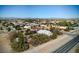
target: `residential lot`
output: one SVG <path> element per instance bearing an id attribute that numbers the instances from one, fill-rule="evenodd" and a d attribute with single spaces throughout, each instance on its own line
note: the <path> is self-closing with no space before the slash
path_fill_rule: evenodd
<path id="1" fill-rule="evenodd" d="M 60 19 L 62 20 L 54 19 L 56 20 L 50 19 L 52 20 L 46 19 L 42 19 L 38 18 L 37 20 L 37 18 L 33 19 L 24 19 L 18 18 L 20 19 L 16 18 L 16 20 L 14 17 L 14 20 L 9 19 L 9 20 L 4 19 L 0 20 L 0 46 L 1 46 L 0 48 L 1 52 L 21 52 L 25 51 L 34 52 L 51 52 L 55 50 L 70 40 L 76 36 L 77 35 L 74 35 L 71 33 L 73 35 L 67 34 L 74 31 L 78 28 L 79 24 L 79 21 L 77 20 L 71 20 L 73 19 L 68 20 Z M 29 50 L 32 49 L 34 50 Z M 51 48 L 52 47 L 54 48 Z M 51 49 L 48 49 L 49 48 Z"/>

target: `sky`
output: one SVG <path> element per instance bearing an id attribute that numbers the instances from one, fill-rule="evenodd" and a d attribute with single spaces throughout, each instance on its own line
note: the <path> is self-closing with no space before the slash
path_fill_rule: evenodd
<path id="1" fill-rule="evenodd" d="M 26 18 L 30 17 L 33 18 L 79 18 L 79 5 L 0 5 L 0 16 L 3 17 L 13 17 Z"/>

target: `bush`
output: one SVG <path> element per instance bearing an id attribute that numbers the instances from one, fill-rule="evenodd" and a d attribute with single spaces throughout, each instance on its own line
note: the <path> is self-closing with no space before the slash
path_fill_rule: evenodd
<path id="1" fill-rule="evenodd" d="M 72 27 L 68 27 L 64 30 L 67 31 L 74 30 L 74 28 Z"/>
<path id="2" fill-rule="evenodd" d="M 11 28 L 8 27 L 7 30 L 10 31 L 11 31 Z"/>
<path id="3" fill-rule="evenodd" d="M 35 35 L 31 35 L 32 41 L 31 39 L 30 44 L 33 44 L 31 45 L 36 46 L 46 42 L 50 40 L 50 37 L 46 35 L 42 34 L 37 34 Z"/>
<path id="4" fill-rule="evenodd" d="M 3 30 L 3 27 L 0 27 L 0 30 Z"/>
<path id="5" fill-rule="evenodd" d="M 26 30 L 25 35 L 29 35 L 34 34 L 37 32 L 35 31 Z"/>
<path id="6" fill-rule="evenodd" d="M 11 47 L 12 47 L 14 51 L 20 52 L 28 49 L 29 47 L 29 45 L 25 40 L 22 33 L 23 32 L 18 33 L 17 39 L 18 37 L 18 42 L 16 42 L 16 39 L 12 40 L 11 43 Z"/>
<path id="7" fill-rule="evenodd" d="M 55 29 L 54 28 L 53 33 L 50 37 L 52 39 L 56 39 L 58 35 L 62 35 L 62 32 L 58 31 L 60 30 Z"/>
<path id="8" fill-rule="evenodd" d="M 48 36 L 44 34 L 34 34 L 29 36 L 32 38 L 30 42 L 30 44 L 33 44 L 31 45 L 36 46 L 46 42 L 52 39 L 56 39 L 57 37 L 57 35 L 61 35 L 62 33 L 57 30 L 53 31 L 53 34 L 50 36 Z"/>
<path id="9" fill-rule="evenodd" d="M 21 29 L 20 25 L 16 25 L 18 26 L 15 26 L 16 31 L 17 30 L 21 30 Z"/>
<path id="10" fill-rule="evenodd" d="M 49 37 L 52 39 L 56 39 L 57 38 L 57 34 L 54 34 Z"/>

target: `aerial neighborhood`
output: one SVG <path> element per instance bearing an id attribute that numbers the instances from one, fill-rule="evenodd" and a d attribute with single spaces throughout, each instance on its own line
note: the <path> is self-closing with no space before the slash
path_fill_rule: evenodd
<path id="1" fill-rule="evenodd" d="M 79 6 L 77 5 L 0 5 L 0 53 L 79 53 Z"/>
<path id="2" fill-rule="evenodd" d="M 10 47 L 11 47 L 13 51 L 18 52 L 20 52 L 28 50 L 38 46 L 51 40 L 55 40 L 57 37 L 62 35 L 62 37 L 64 33 L 67 33 L 75 30 L 79 25 L 79 20 L 65 19 L 67 20 L 63 19 L 59 20 L 60 19 L 49 19 L 35 18 L 23 18 L 25 19 L 17 18 L 16 19 L 14 18 L 15 19 L 11 18 L 14 20 L 12 20 L 9 18 L 4 18 L 6 19 L 1 18 L 0 23 L 0 34 L 3 34 L 4 32 L 4 36 L 6 32 L 8 35 L 9 37 L 10 35 L 9 39 L 6 39 L 10 41 L 11 42 L 6 41 L 8 42 L 6 43 L 10 43 Z M 11 34 L 14 34 L 12 37 Z M 5 20 L 8 19 L 10 20 Z"/>

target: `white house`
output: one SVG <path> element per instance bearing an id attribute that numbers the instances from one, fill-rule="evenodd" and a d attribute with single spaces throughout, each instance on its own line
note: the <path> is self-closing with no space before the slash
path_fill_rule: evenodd
<path id="1" fill-rule="evenodd" d="M 44 34 L 49 36 L 53 34 L 49 31 L 47 30 L 40 30 L 36 32 L 39 34 Z"/>
<path id="2" fill-rule="evenodd" d="M 25 25 L 24 28 L 27 29 L 31 29 L 31 26 L 29 26 Z"/>

